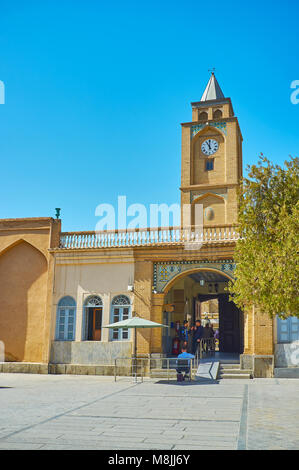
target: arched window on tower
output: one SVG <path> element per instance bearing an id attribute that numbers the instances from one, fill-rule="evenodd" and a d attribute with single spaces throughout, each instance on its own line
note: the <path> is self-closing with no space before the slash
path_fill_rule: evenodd
<path id="1" fill-rule="evenodd" d="M 74 341 L 75 337 L 75 330 L 76 308 L 76 303 L 74 299 L 70 296 L 66 296 L 59 300 L 57 309 L 56 324 L 56 340 L 61 341 Z"/>
<path id="2" fill-rule="evenodd" d="M 208 113 L 204 111 L 199 114 L 199 118 L 197 118 L 201 121 L 207 121 L 208 119 Z"/>
<path id="3" fill-rule="evenodd" d="M 131 317 L 131 306 L 130 299 L 124 295 L 120 295 L 113 298 L 112 303 L 112 310 L 111 314 L 112 318 L 111 319 L 113 323 L 120 321 L 126 320 Z M 126 328 L 116 329 L 112 330 L 112 340 L 129 340 L 129 330 Z"/>
<path id="4" fill-rule="evenodd" d="M 213 118 L 215 119 L 219 119 L 222 118 L 222 111 L 219 109 L 217 109 L 213 114 Z"/>

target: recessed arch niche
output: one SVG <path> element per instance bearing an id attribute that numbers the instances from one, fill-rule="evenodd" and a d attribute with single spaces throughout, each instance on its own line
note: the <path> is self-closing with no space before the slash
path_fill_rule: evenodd
<path id="1" fill-rule="evenodd" d="M 1 339 L 5 346 L 5 361 L 42 362 L 43 358 L 44 331 L 47 290 L 47 261 L 44 255 L 32 245 L 24 240 L 20 240 L 4 250 L 0 255 L 0 325 Z"/>
<path id="2" fill-rule="evenodd" d="M 218 225 L 225 224 L 225 202 L 224 198 L 216 194 L 211 193 L 207 193 L 194 199 L 192 203 L 191 210 L 191 222 L 193 226 L 195 223 L 195 208 L 196 204 L 201 204 L 203 207 L 203 225 Z"/>

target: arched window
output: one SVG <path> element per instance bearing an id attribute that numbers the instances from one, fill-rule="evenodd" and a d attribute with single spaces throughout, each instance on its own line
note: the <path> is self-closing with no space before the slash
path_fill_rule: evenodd
<path id="1" fill-rule="evenodd" d="M 199 116 L 199 120 L 202 120 L 207 121 L 208 119 L 208 113 L 204 111 L 200 113 Z"/>
<path id="2" fill-rule="evenodd" d="M 88 307 L 92 307 L 101 306 L 103 305 L 102 300 L 99 296 L 92 296 L 88 297 L 85 303 L 85 306 Z"/>
<path id="3" fill-rule="evenodd" d="M 59 300 L 57 309 L 56 326 L 56 340 L 61 341 L 74 341 L 75 337 L 75 329 L 76 307 L 76 303 L 74 299 L 70 296 L 66 296 Z"/>
<path id="4" fill-rule="evenodd" d="M 83 326 L 84 324 L 83 333 L 83 340 L 96 341 L 101 341 L 102 318 L 103 308 L 103 303 L 101 297 L 95 295 L 87 298 L 85 302 L 84 307 Z"/>
<path id="5" fill-rule="evenodd" d="M 222 111 L 218 109 L 214 112 L 213 117 L 214 119 L 218 119 L 222 118 Z"/>
<path id="6" fill-rule="evenodd" d="M 131 308 L 130 299 L 124 295 L 120 295 L 113 298 L 112 303 L 112 321 L 113 323 L 124 320 L 130 318 L 131 314 Z M 126 328 L 120 328 L 122 329 L 112 330 L 112 340 L 125 340 L 129 339 L 129 330 Z"/>

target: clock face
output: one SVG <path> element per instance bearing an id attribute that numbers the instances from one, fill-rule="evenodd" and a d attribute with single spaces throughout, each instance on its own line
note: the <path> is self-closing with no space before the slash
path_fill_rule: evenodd
<path id="1" fill-rule="evenodd" d="M 217 141 L 213 139 L 206 139 L 202 144 L 201 149 L 204 154 L 208 156 L 209 156 L 215 153 L 218 149 L 219 145 Z"/>

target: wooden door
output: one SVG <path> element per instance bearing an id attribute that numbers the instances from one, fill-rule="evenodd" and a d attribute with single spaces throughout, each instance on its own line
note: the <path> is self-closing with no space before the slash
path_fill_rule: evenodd
<path id="1" fill-rule="evenodd" d="M 233 302 L 229 302 L 228 295 L 219 295 L 219 350 L 222 352 L 231 352 L 240 353 L 240 311 Z"/>
<path id="2" fill-rule="evenodd" d="M 196 300 L 195 303 L 195 320 L 200 319 L 201 319 L 201 302 L 198 300 Z"/>
<path id="3" fill-rule="evenodd" d="M 93 328 L 92 335 L 92 339 L 96 341 L 100 341 L 101 339 L 102 316 L 102 308 L 94 308 L 93 311 L 93 324 L 92 322 Z"/>

